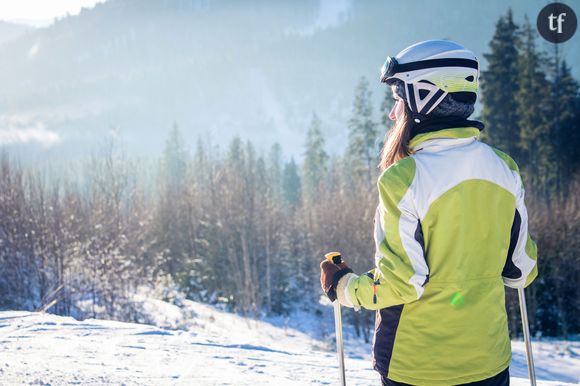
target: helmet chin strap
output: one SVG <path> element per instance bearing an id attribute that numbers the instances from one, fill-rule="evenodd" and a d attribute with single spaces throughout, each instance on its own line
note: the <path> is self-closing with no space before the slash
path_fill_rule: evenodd
<path id="1" fill-rule="evenodd" d="M 427 115 L 431 113 L 434 108 L 443 100 L 448 93 L 440 89 L 436 86 L 428 82 L 419 82 L 417 83 L 406 83 L 405 91 L 407 103 L 413 115 L 413 119 L 415 123 L 419 123 L 425 119 Z M 427 93 L 422 99 L 420 91 L 427 91 Z"/>

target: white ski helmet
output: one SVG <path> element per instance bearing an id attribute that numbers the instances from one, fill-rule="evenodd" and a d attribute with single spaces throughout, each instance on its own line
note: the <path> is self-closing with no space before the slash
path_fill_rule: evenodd
<path id="1" fill-rule="evenodd" d="M 442 101 L 449 93 L 455 99 L 471 104 L 475 103 L 478 88 L 479 70 L 478 60 L 474 53 L 455 42 L 444 40 L 429 40 L 414 44 L 401 51 L 394 57 L 388 57 L 381 70 L 380 81 L 391 85 L 401 80 L 404 84 L 406 101 L 417 122 L 421 120 L 417 118 L 429 115 Z"/>

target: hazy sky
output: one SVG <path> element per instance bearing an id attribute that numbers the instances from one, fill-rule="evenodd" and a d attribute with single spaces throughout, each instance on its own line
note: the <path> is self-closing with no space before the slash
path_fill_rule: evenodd
<path id="1" fill-rule="evenodd" d="M 103 2 L 105 0 L 0 0 L 0 20 L 12 21 L 29 24 L 37 26 L 43 26 L 51 23 L 54 18 L 59 16 L 63 16 L 68 13 L 72 15 L 78 14 L 83 7 L 92 7 L 97 3 Z"/>

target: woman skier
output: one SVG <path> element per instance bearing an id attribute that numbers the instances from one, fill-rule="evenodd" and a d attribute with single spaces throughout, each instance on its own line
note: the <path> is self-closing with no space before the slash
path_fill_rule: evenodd
<path id="1" fill-rule="evenodd" d="M 377 310 L 373 348 L 373 367 L 381 374 L 383 385 L 509 385 L 509 368 L 511 351 L 504 297 L 504 285 L 515 288 L 527 287 L 537 276 L 537 249 L 528 232 L 528 218 L 524 200 L 524 190 L 516 163 L 506 154 L 479 141 L 483 123 L 466 119 L 473 113 L 478 87 L 479 65 L 474 54 L 459 44 L 449 41 L 432 40 L 415 44 L 386 60 L 381 72 L 381 81 L 390 85 L 396 101 L 388 117 L 396 123 L 387 135 L 381 154 L 380 168 L 383 172 L 378 181 L 379 203 L 375 217 L 375 267 L 367 273 L 357 277 L 345 263 L 336 266 L 325 259 L 321 264 L 321 287 L 332 300 L 337 299 L 343 306 Z"/>

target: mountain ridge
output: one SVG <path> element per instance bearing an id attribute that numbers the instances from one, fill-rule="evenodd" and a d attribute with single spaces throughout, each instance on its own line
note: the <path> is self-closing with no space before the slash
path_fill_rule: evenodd
<path id="1" fill-rule="evenodd" d="M 331 153 L 338 153 L 345 147 L 354 88 L 361 75 L 370 79 L 375 102 L 375 117 L 378 122 L 378 107 L 386 88 L 374 80 L 385 57 L 416 41 L 432 38 L 448 38 L 460 41 L 482 58 L 498 18 L 508 7 L 498 0 L 482 5 L 443 1 L 435 5 L 424 1 L 389 5 L 376 1 L 362 3 L 349 1 L 255 2 L 184 0 L 178 2 L 143 0 L 110 0 L 78 14 L 57 20 L 52 26 L 27 33 L 0 46 L 0 130 L 24 130 L 41 127 L 59 134 L 58 146 L 62 154 L 84 153 L 112 127 L 117 128 L 125 138 L 129 151 L 140 155 L 157 154 L 173 122 L 177 122 L 188 143 L 194 143 L 197 137 L 209 135 L 223 147 L 235 134 L 252 140 L 264 151 L 274 142 L 280 142 L 287 153 L 300 157 L 305 134 L 313 110 L 320 116 Z M 511 3 L 517 19 L 541 9 L 543 1 L 521 1 Z M 477 14 L 482 23 L 462 22 L 470 14 Z M 41 147 L 28 143 L 32 151 L 43 151 Z M 578 47 L 577 38 L 564 51 Z M 405 15 L 413 16 L 412 23 L 404 22 Z M 397 15 L 395 24 L 389 19 L 389 15 Z M 576 72 L 576 59 L 571 64 Z"/>

